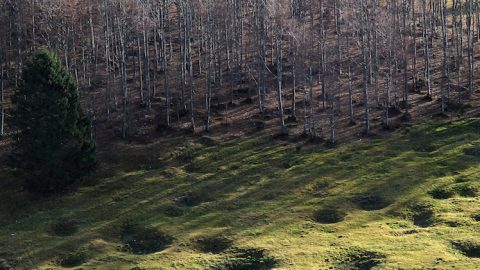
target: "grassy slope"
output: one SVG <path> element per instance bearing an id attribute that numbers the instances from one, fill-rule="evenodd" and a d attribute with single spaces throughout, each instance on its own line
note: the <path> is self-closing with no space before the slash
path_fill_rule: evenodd
<path id="1" fill-rule="evenodd" d="M 260 134 L 246 138 L 217 142 L 208 140 L 164 138 L 152 144 L 142 145 L 117 142 L 101 153 L 104 163 L 97 176 L 98 184 L 82 188 L 72 195 L 35 201 L 25 199 L 23 194 L 3 188 L 3 205 L 0 210 L 0 258 L 11 259 L 15 257 L 20 270 L 34 267 L 58 269 L 54 262 L 56 257 L 66 253 L 82 250 L 88 254 L 88 260 L 82 267 L 86 269 L 130 269 L 136 266 L 146 269 L 206 269 L 224 259 L 226 255 L 203 253 L 194 247 L 194 239 L 208 235 L 223 235 L 234 239 L 234 246 L 264 248 L 271 255 L 279 259 L 281 269 L 321 269 L 333 266 L 345 258 L 347 250 L 352 247 L 383 253 L 387 257 L 381 268 L 404 269 L 447 268 L 455 265 L 460 269 L 473 269 L 480 264 L 480 259 L 466 257 L 452 246 L 451 240 L 480 238 L 480 223 L 473 220 L 470 215 L 480 212 L 479 197 L 463 197 L 458 194 L 447 200 L 434 199 L 427 193 L 435 187 L 446 186 L 457 188 L 464 186 L 480 187 L 480 158 L 464 155 L 464 149 L 480 143 L 480 120 L 469 119 L 448 124 L 431 123 L 401 131 L 386 139 L 353 142 L 334 149 L 272 140 L 269 136 Z M 120 251 L 119 230 L 120 226 L 132 220 L 160 228 L 176 238 L 173 245 L 162 252 L 146 255 L 134 255 Z M 421 228 L 412 223 L 410 206 L 415 203 L 431 203 L 437 219 L 432 226 Z M 311 217 L 316 210 L 333 204 L 349 214 L 344 221 L 336 224 L 318 224 Z M 179 205 L 175 200 L 189 191 L 197 193 L 207 201 L 193 207 L 183 207 L 184 215 L 177 217 L 168 217 L 164 210 Z M 352 198 L 360 194 L 376 194 L 392 202 L 387 208 L 374 211 L 361 210 Z M 80 227 L 76 234 L 66 237 L 54 236 L 49 232 L 51 223 L 61 217 L 77 221 Z"/>

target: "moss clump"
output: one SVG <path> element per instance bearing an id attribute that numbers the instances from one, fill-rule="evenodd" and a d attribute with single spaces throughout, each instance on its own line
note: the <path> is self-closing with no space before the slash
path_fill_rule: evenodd
<path id="1" fill-rule="evenodd" d="M 343 221 L 346 216 L 346 213 L 335 208 L 324 208 L 315 212 L 313 218 L 316 222 L 326 224 L 330 224 L 337 223 Z"/>
<path id="2" fill-rule="evenodd" d="M 363 194 L 353 198 L 352 201 L 357 205 L 363 210 L 370 211 L 379 210 L 384 208 L 391 204 L 390 203 L 390 202 L 384 198 L 378 195 L 374 194 Z"/>
<path id="3" fill-rule="evenodd" d="M 430 195 L 435 199 L 447 199 L 453 197 L 455 194 L 455 192 L 451 189 L 447 187 L 437 187 L 429 192 L 429 196 Z"/>
<path id="4" fill-rule="evenodd" d="M 63 267 L 75 267 L 81 265 L 87 261 L 89 259 L 88 258 L 85 252 L 79 251 L 80 252 L 75 252 L 64 255 L 59 258 L 59 265 Z"/>
<path id="5" fill-rule="evenodd" d="M 456 241 L 452 241 L 453 247 L 461 251 L 464 255 L 473 258 L 480 258 L 480 242 L 479 242 L 475 240 L 454 240 Z"/>
<path id="6" fill-rule="evenodd" d="M 233 242 L 232 240 L 222 236 L 206 236 L 208 237 L 204 237 L 197 239 L 195 244 L 200 251 L 206 253 L 215 253 L 215 254 L 223 252 L 231 247 Z"/>
<path id="7" fill-rule="evenodd" d="M 147 227 L 138 225 L 126 225 L 123 229 L 121 235 L 121 240 L 125 245 L 123 250 L 128 251 L 134 254 L 148 254 L 158 252 L 163 250 L 169 246 L 173 241 L 173 237 L 161 231 L 151 227 Z"/>
<path id="8" fill-rule="evenodd" d="M 339 269 L 343 269 L 368 270 L 380 265 L 385 261 L 386 256 L 378 252 L 367 250 L 360 248 L 355 248 L 348 249 L 345 255 L 343 260 L 338 263 Z"/>
<path id="9" fill-rule="evenodd" d="M 271 256 L 267 255 L 266 251 L 261 249 L 250 248 L 248 249 L 237 249 L 233 250 L 231 254 L 228 255 L 225 261 L 213 267 L 212 269 L 217 270 L 265 270 L 272 269 L 279 264 L 278 263 L 277 259 Z"/>
<path id="10" fill-rule="evenodd" d="M 66 219 L 60 219 L 60 220 L 56 222 L 51 225 L 51 230 L 54 235 L 61 236 L 69 236 L 75 234 L 78 230 L 77 222 L 72 220 Z"/>

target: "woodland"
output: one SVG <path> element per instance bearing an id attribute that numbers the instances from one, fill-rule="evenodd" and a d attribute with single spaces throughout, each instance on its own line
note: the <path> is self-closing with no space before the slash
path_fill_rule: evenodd
<path id="1" fill-rule="evenodd" d="M 0 269 L 32 269 L 360 269 L 477 269 L 480 258 L 480 0 L 19 0 L 0 0 Z"/>

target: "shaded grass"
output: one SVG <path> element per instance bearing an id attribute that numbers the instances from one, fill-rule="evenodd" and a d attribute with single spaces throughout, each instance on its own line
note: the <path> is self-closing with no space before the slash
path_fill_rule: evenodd
<path id="1" fill-rule="evenodd" d="M 469 239 L 467 240 L 458 240 L 452 241 L 453 246 L 464 254 L 465 256 L 475 258 L 480 258 L 480 244 L 477 240 Z"/>
<path id="2" fill-rule="evenodd" d="M 94 180 L 95 185 L 80 188 L 77 192 L 60 197 L 34 200 L 20 190 L 4 189 L 0 195 L 8 195 L 8 205 L 0 208 L 0 247 L 0 258 L 18 262 L 24 269 L 58 267 L 53 258 L 84 249 L 90 256 L 81 265 L 86 268 L 109 269 L 130 269 L 136 267 L 144 269 L 207 269 L 232 263 L 246 252 L 219 254 L 196 248 L 195 241 L 210 235 L 219 235 L 231 240 L 237 250 L 257 250 L 284 269 L 305 269 L 334 267 L 355 246 L 365 252 L 357 256 L 360 262 L 371 254 L 387 268 L 412 267 L 429 268 L 440 256 L 446 266 L 456 265 L 467 269 L 477 264 L 469 258 L 453 252 L 449 243 L 454 239 L 479 237 L 480 225 L 471 219 L 480 209 L 476 193 L 468 193 L 478 187 L 479 157 L 465 154 L 465 150 L 480 142 L 480 120 L 469 119 L 450 123 L 429 123 L 413 128 L 407 133 L 398 132 L 387 139 L 379 139 L 342 145 L 332 149 L 318 145 L 272 141 L 268 134 L 259 133 L 255 136 L 219 141 L 209 138 L 180 138 L 166 137 L 147 145 L 127 144 L 120 141 L 101 151 L 102 166 Z M 175 241 L 142 255 L 122 251 L 122 226 L 130 221 L 152 231 L 165 230 Z M 56 236 L 47 233 L 58 217 L 78 221 L 75 234 Z M 321 209 L 334 209 L 349 214 L 334 224 L 318 224 L 311 219 Z M 455 195 L 443 200 L 432 200 L 429 192 L 437 187 L 455 190 Z M 206 246 L 216 247 L 218 243 L 210 238 Z"/>

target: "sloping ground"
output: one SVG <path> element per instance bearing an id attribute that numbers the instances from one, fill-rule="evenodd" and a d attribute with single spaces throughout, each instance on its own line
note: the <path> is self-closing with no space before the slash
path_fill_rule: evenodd
<path id="1" fill-rule="evenodd" d="M 103 164 L 97 173 L 77 192 L 53 198 L 32 198 L 13 188 L 14 181 L 5 170 L 0 171 L 4 183 L 0 191 L 0 265 L 14 266 L 18 269 L 61 269 L 66 266 L 87 269 L 326 269 L 332 267 L 336 269 L 449 269 L 454 266 L 458 269 L 475 269 L 480 263 L 480 119 L 467 119 L 449 123 L 434 122 L 400 130 L 388 138 L 360 140 L 331 149 L 322 146 L 276 140 L 264 133 L 221 141 L 206 137 L 163 138 L 149 144 L 130 144 L 123 142 L 113 142 L 100 153 Z"/>

